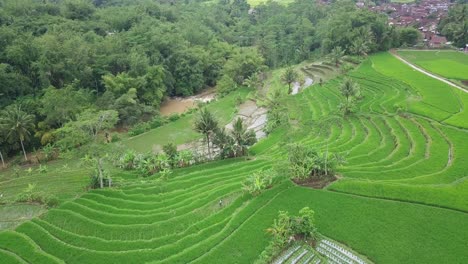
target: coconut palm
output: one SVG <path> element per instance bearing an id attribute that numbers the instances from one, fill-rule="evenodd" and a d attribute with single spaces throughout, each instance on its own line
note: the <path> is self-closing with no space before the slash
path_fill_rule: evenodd
<path id="1" fill-rule="evenodd" d="M 216 130 L 212 141 L 214 145 L 216 145 L 219 149 L 220 150 L 219 154 L 221 159 L 230 158 L 235 156 L 235 144 L 234 140 L 228 133 L 224 127 Z"/>
<path id="2" fill-rule="evenodd" d="M 13 107 L 5 110 L 0 121 L 1 126 L 5 129 L 6 133 L 6 137 L 11 141 L 19 140 L 21 145 L 25 160 L 27 161 L 27 157 L 24 145 L 25 141 L 29 140 L 31 131 L 34 127 L 34 116 L 22 111 L 20 107 Z"/>
<path id="3" fill-rule="evenodd" d="M 218 122 L 215 118 L 211 112 L 210 112 L 205 108 L 201 108 L 199 111 L 197 116 L 195 120 L 194 127 L 195 131 L 196 131 L 204 135 L 207 143 L 208 153 L 210 159 L 211 159 L 210 140 L 213 133 L 217 130 L 218 126 Z"/>
<path id="4" fill-rule="evenodd" d="M 256 141 L 256 136 L 254 131 L 252 130 L 248 130 L 245 126 L 242 119 L 240 117 L 234 122 L 233 126 L 233 130 L 231 131 L 231 135 L 234 141 L 235 145 L 235 155 L 238 156 L 244 156 L 246 153 L 248 146 L 249 146 L 253 145 Z"/>
<path id="5" fill-rule="evenodd" d="M 335 63 L 335 66 L 338 67 L 338 66 L 341 61 L 342 57 L 343 57 L 345 52 L 344 51 L 340 46 L 338 46 L 333 48 L 328 56 L 333 63 Z"/>
<path id="6" fill-rule="evenodd" d="M 281 80 L 288 85 L 288 93 L 289 95 L 292 91 L 291 88 L 291 84 L 295 81 L 296 81 L 299 76 L 297 72 L 295 71 L 293 67 L 288 67 L 281 77 Z"/>

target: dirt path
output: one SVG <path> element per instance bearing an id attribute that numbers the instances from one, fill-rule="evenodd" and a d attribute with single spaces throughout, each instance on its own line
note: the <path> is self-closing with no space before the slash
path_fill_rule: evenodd
<path id="1" fill-rule="evenodd" d="M 313 79 L 309 78 L 311 77 L 306 77 L 303 84 L 302 85 L 298 82 L 294 82 L 293 85 L 291 94 L 294 95 L 298 93 L 299 93 L 300 90 L 304 89 L 313 84 Z"/>
<path id="2" fill-rule="evenodd" d="M 453 83 L 446 79 L 435 75 L 415 65 L 404 59 L 395 52 L 397 51 L 391 51 L 390 53 L 395 57 L 407 65 L 416 70 L 432 78 L 436 79 L 445 83 L 462 91 L 468 93 L 468 90 L 467 90 L 462 87 L 458 85 Z"/>

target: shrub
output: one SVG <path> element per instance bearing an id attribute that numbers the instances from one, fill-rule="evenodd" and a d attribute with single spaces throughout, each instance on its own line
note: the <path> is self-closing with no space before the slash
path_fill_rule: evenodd
<path id="1" fill-rule="evenodd" d="M 60 202 L 58 198 L 59 197 L 53 196 L 55 195 L 50 195 L 46 201 L 47 208 L 48 207 L 50 208 L 58 206 Z"/>
<path id="2" fill-rule="evenodd" d="M 180 115 L 176 113 L 171 114 L 168 118 L 168 120 L 171 122 L 177 121 L 176 120 L 180 119 Z"/>
<path id="3" fill-rule="evenodd" d="M 13 167 L 13 173 L 17 178 L 21 176 L 21 171 L 20 166 L 16 165 Z"/>
<path id="4" fill-rule="evenodd" d="M 16 196 L 15 201 L 15 202 L 32 203 L 36 203 L 40 204 L 45 205 L 48 207 L 54 207 L 58 205 L 59 204 L 59 200 L 56 196 L 47 194 L 43 192 L 35 192 L 36 185 L 34 184 L 29 184 L 27 185 L 29 186 Z"/>
<path id="5" fill-rule="evenodd" d="M 269 170 L 263 170 L 259 172 L 256 172 L 250 175 L 244 180 L 242 189 L 247 192 L 255 196 L 260 194 L 260 193 L 266 189 L 270 188 L 276 183 L 279 181 L 279 177 L 277 173 L 272 169 L 267 169 Z"/>
<path id="6" fill-rule="evenodd" d="M 48 171 L 48 167 L 46 165 L 42 165 L 42 163 L 37 170 L 37 172 L 42 173 L 40 174 L 47 173 Z"/>
<path id="7" fill-rule="evenodd" d="M 170 161 L 167 155 L 163 153 L 156 155 L 149 153 L 147 154 L 139 154 L 135 157 L 134 161 L 136 170 L 144 177 L 150 176 L 154 174 L 162 171 L 166 169 L 170 169 Z"/>
<path id="8" fill-rule="evenodd" d="M 42 148 L 42 149 L 44 156 L 45 161 L 49 161 L 53 159 L 56 155 L 55 151 L 55 147 L 53 145 L 49 144 L 48 144 Z"/>
<path id="9" fill-rule="evenodd" d="M 314 211 L 308 207 L 304 207 L 299 212 L 299 216 L 290 216 L 288 212 L 280 211 L 277 219 L 274 219 L 273 225 L 269 228 L 267 230 L 273 237 L 272 241 L 262 253 L 255 263 L 269 263 L 292 241 L 296 239 L 304 239 L 310 242 L 314 245 L 318 239 L 318 233 L 315 226 L 314 215 Z"/>
<path id="10" fill-rule="evenodd" d="M 153 118 L 150 122 L 149 120 L 149 122 L 151 129 L 157 128 L 169 122 L 168 121 L 166 118 L 165 118 L 159 115 L 154 117 Z"/>
<path id="11" fill-rule="evenodd" d="M 172 143 L 168 143 L 163 146 L 163 150 L 169 159 L 169 164 L 170 162 L 171 167 L 173 167 L 177 166 L 178 160 L 178 154 L 177 147 L 176 145 Z"/>
<path id="12" fill-rule="evenodd" d="M 178 163 L 177 167 L 186 167 L 191 165 L 196 162 L 194 160 L 194 155 L 192 151 L 190 150 L 183 150 L 178 153 L 177 161 Z"/>
<path id="13" fill-rule="evenodd" d="M 151 127 L 149 123 L 147 123 L 143 122 L 136 125 L 130 129 L 129 134 L 131 136 L 135 136 L 143 133 L 151 129 Z"/>
<path id="14" fill-rule="evenodd" d="M 127 170 L 136 168 L 135 167 L 135 163 L 136 153 L 132 150 L 127 150 L 126 152 L 119 157 L 116 163 L 119 168 L 125 169 Z"/>
<path id="15" fill-rule="evenodd" d="M 113 133 L 111 137 L 111 142 L 114 143 L 120 141 L 121 139 L 120 135 L 117 133 Z"/>
<path id="16" fill-rule="evenodd" d="M 345 161 L 343 157 L 337 154 L 332 153 L 328 152 L 321 152 L 311 148 L 302 146 L 297 144 L 292 144 L 294 145 L 289 146 L 288 156 L 290 176 L 293 179 L 300 180 L 304 180 L 311 177 L 319 177 L 328 176 L 333 177 L 333 175 L 337 166 L 344 164 Z"/>
<path id="17" fill-rule="evenodd" d="M 307 207 L 303 207 L 299 212 L 299 216 L 293 217 L 291 219 L 291 232 L 296 235 L 298 235 L 307 240 L 316 241 L 318 233 L 315 225 L 314 215 L 314 211 Z"/>

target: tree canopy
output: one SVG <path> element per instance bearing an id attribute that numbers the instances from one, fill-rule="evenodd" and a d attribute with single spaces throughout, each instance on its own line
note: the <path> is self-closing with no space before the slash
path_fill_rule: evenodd
<path id="1" fill-rule="evenodd" d="M 277 67 L 298 63 L 309 58 L 313 52 L 336 54 L 340 57 L 351 54 L 361 55 L 389 48 L 396 43 L 400 44 L 399 35 L 388 25 L 386 16 L 357 8 L 352 0 L 341 0 L 325 6 L 313 0 L 298 0 L 285 6 L 272 1 L 251 8 L 245 0 L 223 0 L 210 4 L 199 1 L 94 0 L 63 0 L 59 1 L 5 0 L 0 3 L 0 107 L 11 105 L 21 106 L 22 110 L 34 116 L 36 129 L 33 133 L 39 138 L 26 145 L 26 149 L 54 142 L 57 130 L 65 128 L 69 122 L 75 122 L 84 111 L 117 111 L 119 126 L 130 126 L 157 113 L 161 101 L 167 96 L 188 96 L 196 93 L 207 87 L 218 86 L 220 93 L 227 93 L 242 85 L 257 86 L 267 67 Z M 14 149 L 4 147 L 10 143 L 3 143 L 2 149 Z M 450 13 L 458 14 L 458 8 Z M 410 38 L 406 33 L 405 42 Z"/>

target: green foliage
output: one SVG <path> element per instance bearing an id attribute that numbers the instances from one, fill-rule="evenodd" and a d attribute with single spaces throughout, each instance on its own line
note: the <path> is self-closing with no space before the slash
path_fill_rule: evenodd
<path id="1" fill-rule="evenodd" d="M 135 163 L 136 156 L 137 154 L 132 150 L 127 149 L 118 159 L 116 163 L 117 163 L 117 166 L 123 169 L 129 170 L 130 169 L 135 169 L 136 164 Z"/>
<path id="2" fill-rule="evenodd" d="M 262 57 L 255 49 L 246 49 L 242 51 L 244 52 L 239 52 L 233 55 L 226 63 L 223 70 L 227 78 L 229 78 L 239 85 L 243 84 L 244 81 L 260 71 L 263 70 L 264 59 Z M 224 82 L 230 82 L 229 79 Z"/>
<path id="3" fill-rule="evenodd" d="M 329 58 L 337 67 L 340 63 L 342 58 L 343 58 L 345 51 L 339 46 L 337 46 L 333 48 L 328 55 Z"/>
<path id="4" fill-rule="evenodd" d="M 247 177 L 242 184 L 243 185 L 242 189 L 247 192 L 254 196 L 256 196 L 260 194 L 267 189 L 271 188 L 273 185 L 278 183 L 281 179 L 277 172 L 272 169 L 264 170 L 257 172 L 255 172 Z"/>
<path id="5" fill-rule="evenodd" d="M 176 113 L 172 114 L 168 117 L 168 119 L 171 123 L 172 122 L 173 122 L 179 119 L 180 117 L 180 115 Z"/>
<path id="6" fill-rule="evenodd" d="M 152 129 L 157 128 L 167 123 L 168 122 L 167 119 L 159 115 L 156 115 L 150 122 L 149 120 L 150 126 Z"/>
<path id="7" fill-rule="evenodd" d="M 340 104 L 339 108 L 344 113 L 342 114 L 347 115 L 351 113 L 355 110 L 355 105 L 356 101 L 360 99 L 361 94 L 360 92 L 360 88 L 358 84 L 353 82 L 351 79 L 347 78 L 348 79 L 345 79 L 340 87 L 340 91 L 342 95 L 343 96 L 344 96 L 346 100 Z"/>
<path id="8" fill-rule="evenodd" d="M 212 113 L 207 110 L 207 108 L 201 108 L 198 112 L 196 118 L 194 122 L 194 130 L 199 133 L 204 135 L 207 144 L 208 154 L 208 158 L 212 159 L 211 154 L 211 149 L 210 142 L 211 138 L 215 132 L 218 128 L 218 122 L 217 120 Z"/>
<path id="9" fill-rule="evenodd" d="M 305 180 L 309 178 L 322 178 L 333 177 L 337 167 L 344 164 L 345 160 L 341 155 L 328 152 L 329 151 L 321 152 L 309 147 L 302 146 L 297 144 L 289 145 L 288 154 L 289 168 L 290 178 L 297 180 Z"/>
<path id="10" fill-rule="evenodd" d="M 46 162 L 52 160 L 56 155 L 56 153 L 55 146 L 51 144 L 48 144 L 42 148 L 42 152 L 44 156 L 44 159 Z"/>
<path id="11" fill-rule="evenodd" d="M 95 10 L 95 8 L 90 0 L 78 0 L 76 1 L 66 1 L 64 6 L 64 10 L 63 10 L 65 17 L 75 20 L 85 20 L 90 18 L 93 14 Z"/>
<path id="12" fill-rule="evenodd" d="M 412 46 L 413 46 L 418 43 L 418 42 L 421 38 L 421 33 L 416 29 L 411 27 L 407 27 L 405 28 L 401 28 L 399 31 L 399 36 L 401 45 Z"/>
<path id="13" fill-rule="evenodd" d="M 223 75 L 217 84 L 217 93 L 222 96 L 223 96 L 229 93 L 238 88 L 238 84 L 230 77 L 227 75 Z"/>
<path id="14" fill-rule="evenodd" d="M 273 243 L 279 246 L 284 247 L 290 240 L 291 236 L 298 236 L 303 239 L 308 240 L 316 241 L 318 237 L 317 229 L 315 226 L 314 215 L 314 211 L 307 207 L 303 207 L 299 212 L 299 216 L 290 216 L 288 212 L 284 211 L 280 211 L 278 214 L 278 218 L 274 220 L 273 225 L 266 230 L 273 236 Z"/>
<path id="15" fill-rule="evenodd" d="M 178 158 L 179 154 L 177 150 L 177 146 L 176 145 L 172 143 L 168 143 L 163 146 L 163 151 L 166 155 L 168 157 L 171 168 L 173 168 L 177 165 L 178 161 Z"/>
<path id="16" fill-rule="evenodd" d="M 288 67 L 285 71 L 281 77 L 281 79 L 284 83 L 288 85 L 288 92 L 289 94 L 292 92 L 291 89 L 291 84 L 296 81 L 299 81 L 297 80 L 299 76 L 295 69 L 291 67 Z"/>
<path id="17" fill-rule="evenodd" d="M 266 133 L 270 133 L 276 128 L 283 125 L 287 124 L 289 120 L 288 112 L 287 112 L 282 103 L 285 99 L 285 95 L 278 89 L 276 89 L 267 95 L 266 103 L 268 107 L 268 112 L 267 114 L 268 118 L 267 123 L 265 129 L 264 129 Z"/>
<path id="18" fill-rule="evenodd" d="M 123 154 L 119 156 L 115 162 L 116 165 L 121 168 L 127 170 L 135 170 L 143 177 L 147 177 L 153 175 L 157 173 L 161 173 L 164 175 L 170 174 L 172 165 L 171 165 L 175 160 L 176 156 L 174 156 L 173 160 L 165 153 L 158 154 L 156 155 L 151 153 L 143 154 L 138 154 L 131 150 L 126 150 Z"/>
<path id="19" fill-rule="evenodd" d="M 299 216 L 291 218 L 292 223 L 291 225 L 292 233 L 300 236 L 307 241 L 308 240 L 317 241 L 318 237 L 317 229 L 315 225 L 314 215 L 314 211 L 307 207 L 303 207 L 299 212 Z"/>
<path id="20" fill-rule="evenodd" d="M 16 196 L 15 201 L 15 202 L 24 203 L 36 203 L 45 205 L 50 208 L 52 207 L 56 207 L 59 203 L 59 201 L 57 197 L 53 195 L 47 194 L 44 192 L 34 190 L 36 189 L 36 185 L 34 184 L 29 184 L 27 185 L 29 186 Z"/>
<path id="21" fill-rule="evenodd" d="M 467 30 L 468 26 L 468 4 L 462 2 L 459 4 L 455 4 L 449 9 L 448 16 L 442 19 L 439 24 L 438 27 L 441 33 L 454 43 L 455 46 L 462 48 L 468 43 L 468 34 Z"/>
<path id="22" fill-rule="evenodd" d="M 59 90 L 53 87 L 46 88 L 44 94 L 40 99 L 41 107 L 39 110 L 40 114 L 46 117 L 43 122 L 55 128 L 63 126 L 67 122 L 76 120 L 78 114 L 89 106 L 90 96 L 86 90 L 77 90 L 70 85 Z"/>
<path id="23" fill-rule="evenodd" d="M 111 110 L 105 110 L 99 111 L 88 109 L 79 115 L 76 121 L 68 122 L 62 127 L 54 131 L 54 134 L 57 139 L 56 145 L 63 150 L 69 149 L 83 145 L 93 140 L 96 141 L 98 136 L 101 132 L 114 127 L 118 121 L 118 115 L 117 111 Z"/>
<path id="24" fill-rule="evenodd" d="M 129 136 L 134 136 L 139 135 L 151 129 L 152 128 L 150 123 L 142 122 L 143 123 L 139 123 L 132 127 L 128 132 Z"/>
<path id="25" fill-rule="evenodd" d="M 25 141 L 31 140 L 30 139 L 31 132 L 34 127 L 34 116 L 22 111 L 20 106 L 11 106 L 4 110 L 0 119 L 0 128 L 6 132 L 6 139 L 11 143 L 15 142 L 20 141 L 20 142 L 25 160 L 27 161 L 27 157 L 26 152 L 24 145 Z"/>
<path id="26" fill-rule="evenodd" d="M 224 128 L 216 128 L 214 134 L 213 140 L 213 144 L 219 148 L 220 152 L 219 154 L 221 159 L 244 156 L 248 154 L 248 147 L 256 143 L 257 139 L 254 131 L 250 129 L 248 130 L 245 125 L 241 117 L 239 117 L 234 121 L 232 130 L 227 130 Z"/>
<path id="27" fill-rule="evenodd" d="M 38 172 L 42 174 L 44 174 L 48 172 L 48 167 L 45 165 L 40 164 L 38 170 L 37 168 L 37 172 Z"/>

